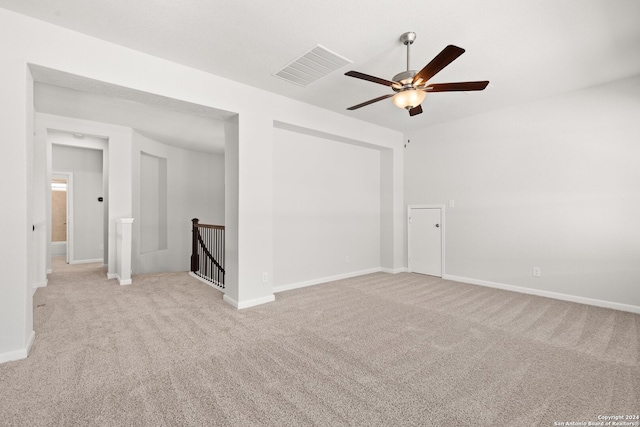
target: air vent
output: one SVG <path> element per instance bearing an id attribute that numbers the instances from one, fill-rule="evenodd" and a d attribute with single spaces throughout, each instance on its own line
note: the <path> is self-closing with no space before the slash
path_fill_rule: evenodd
<path id="1" fill-rule="evenodd" d="M 296 59 L 275 73 L 273 75 L 294 84 L 304 87 L 352 62 L 349 60 L 327 49 L 319 44 L 307 53 Z"/>

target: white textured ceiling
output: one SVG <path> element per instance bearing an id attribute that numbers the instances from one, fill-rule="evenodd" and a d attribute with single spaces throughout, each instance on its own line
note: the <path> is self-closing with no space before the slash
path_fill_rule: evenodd
<path id="1" fill-rule="evenodd" d="M 313 2 L 286 0 L 263 1 L 249 0 L 218 1 L 96 0 L 0 0 L 0 6 L 96 37 L 354 117 L 406 132 L 439 123 L 630 76 L 640 74 L 640 1 L 634 0 L 464 0 L 455 2 L 430 0 L 326 0 Z M 433 83 L 490 79 L 491 85 L 483 92 L 429 94 L 423 104 L 424 114 L 411 118 L 388 99 L 349 113 L 345 107 L 385 94 L 389 88 L 342 75 L 351 69 L 388 79 L 405 68 L 405 50 L 397 38 L 405 31 L 416 31 L 417 39 L 412 48 L 412 68 L 420 69 L 449 43 L 467 49 L 464 54 L 432 79 Z M 355 62 L 304 88 L 293 85 L 273 76 L 276 71 L 318 43 Z"/>

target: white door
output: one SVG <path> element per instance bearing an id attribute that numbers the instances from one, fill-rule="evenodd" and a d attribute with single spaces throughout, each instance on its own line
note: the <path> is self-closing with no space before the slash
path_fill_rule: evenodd
<path id="1" fill-rule="evenodd" d="M 409 271 L 412 272 L 442 277 L 442 208 L 409 208 Z"/>

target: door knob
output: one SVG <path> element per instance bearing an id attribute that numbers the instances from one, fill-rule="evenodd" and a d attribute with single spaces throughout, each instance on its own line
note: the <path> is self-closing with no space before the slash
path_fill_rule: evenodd
<path id="1" fill-rule="evenodd" d="M 438 224 L 437 224 L 434 226 L 438 228 L 441 226 Z"/>

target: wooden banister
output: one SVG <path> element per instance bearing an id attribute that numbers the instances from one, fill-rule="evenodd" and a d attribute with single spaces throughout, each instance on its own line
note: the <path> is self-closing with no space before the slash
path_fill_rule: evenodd
<path id="1" fill-rule="evenodd" d="M 216 286 L 224 289 L 224 233 L 225 227 L 220 225 L 200 224 L 198 218 L 192 218 L 192 242 L 191 271 L 198 276 Z"/>

